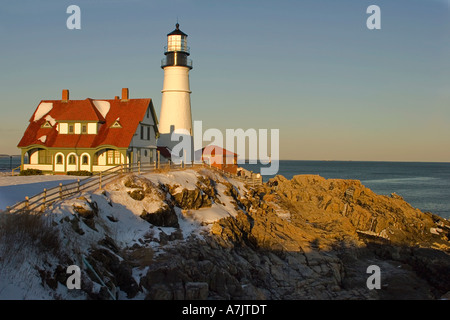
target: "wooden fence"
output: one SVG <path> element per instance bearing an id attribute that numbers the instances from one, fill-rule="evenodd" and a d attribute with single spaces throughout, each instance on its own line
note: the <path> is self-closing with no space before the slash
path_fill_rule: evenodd
<path id="1" fill-rule="evenodd" d="M 195 167 L 209 167 L 209 166 L 203 163 L 201 164 L 192 163 L 186 164 L 174 164 L 169 162 L 165 164 L 140 164 L 142 163 L 120 165 L 84 178 L 80 178 L 75 182 L 64 184 L 60 183 L 59 186 L 49 189 L 45 189 L 40 193 L 30 197 L 26 196 L 24 200 L 6 208 L 7 212 L 15 212 L 21 210 L 25 210 L 42 212 L 56 201 L 64 199 L 84 191 L 90 191 L 100 189 L 107 183 L 124 174 L 133 173 L 147 173 L 152 172 L 158 169 L 177 170 Z M 228 177 L 232 178 L 252 186 L 262 185 L 262 177 L 255 176 L 251 178 L 246 178 L 218 169 L 214 167 L 210 167 Z"/>

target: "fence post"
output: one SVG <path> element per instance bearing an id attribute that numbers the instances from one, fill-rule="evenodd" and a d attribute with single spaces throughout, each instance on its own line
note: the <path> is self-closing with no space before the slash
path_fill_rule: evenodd
<path id="1" fill-rule="evenodd" d="M 157 150 L 157 167 L 155 168 L 159 169 L 160 167 L 160 152 L 161 151 Z"/>
<path id="2" fill-rule="evenodd" d="M 60 183 L 59 186 L 59 195 L 61 201 L 62 199 L 62 183 Z"/>
<path id="3" fill-rule="evenodd" d="M 80 192 L 80 179 L 77 179 L 77 192 Z"/>
<path id="4" fill-rule="evenodd" d="M 29 208 L 29 198 L 27 195 L 25 198 L 25 203 L 27 211 Z"/>
<path id="5" fill-rule="evenodd" d="M 100 171 L 99 178 L 99 189 L 103 188 L 102 187 L 102 171 Z"/>
<path id="6" fill-rule="evenodd" d="M 138 161 L 138 173 L 140 176 L 141 172 L 141 163 L 142 162 Z"/>
<path id="7" fill-rule="evenodd" d="M 47 190 L 48 189 L 44 188 L 43 193 L 44 193 L 43 202 L 44 208 L 46 205 L 46 196 Z"/>

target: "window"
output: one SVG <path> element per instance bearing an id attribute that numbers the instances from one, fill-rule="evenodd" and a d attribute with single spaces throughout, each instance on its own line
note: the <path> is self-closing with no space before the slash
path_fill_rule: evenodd
<path id="1" fill-rule="evenodd" d="M 136 155 L 137 157 L 137 161 L 140 162 L 141 160 L 141 149 L 137 149 Z"/>
<path id="2" fill-rule="evenodd" d="M 73 134 L 74 132 L 74 124 L 69 124 L 68 129 L 69 134 Z"/>
<path id="3" fill-rule="evenodd" d="M 52 127 L 50 123 L 48 122 L 50 121 L 47 121 L 40 127 L 45 128 L 51 128 Z"/>
<path id="4" fill-rule="evenodd" d="M 76 157 L 74 155 L 70 155 L 68 161 L 68 163 L 72 165 L 76 164 Z"/>
<path id="5" fill-rule="evenodd" d="M 169 51 L 173 51 L 177 49 L 177 44 L 180 43 L 181 43 L 181 36 L 177 35 L 173 35 L 168 37 L 168 49 Z"/>
<path id="6" fill-rule="evenodd" d="M 150 128 L 148 125 L 147 130 L 147 140 L 150 140 Z"/>
<path id="7" fill-rule="evenodd" d="M 144 126 L 141 125 L 140 139 L 143 140 L 144 140 Z"/>
<path id="8" fill-rule="evenodd" d="M 180 35 L 172 35 L 168 37 L 168 51 L 178 51 L 182 49 L 185 49 L 186 43 L 186 39 Z"/>
<path id="9" fill-rule="evenodd" d="M 52 164 L 52 157 L 51 153 L 47 150 L 39 150 L 38 153 L 38 158 L 39 156 L 38 163 L 41 164 Z"/>
<path id="10" fill-rule="evenodd" d="M 122 127 L 118 120 L 117 120 L 109 127 L 112 128 L 122 128 Z"/>
<path id="11" fill-rule="evenodd" d="M 63 164 L 63 157 L 62 155 L 58 155 L 56 158 L 56 164 Z"/>
<path id="12" fill-rule="evenodd" d="M 89 163 L 89 157 L 86 155 L 85 154 L 82 158 L 82 164 L 84 165 L 88 165 Z"/>
<path id="13" fill-rule="evenodd" d="M 148 157 L 148 153 L 147 150 L 144 150 L 144 156 L 147 157 Z"/>
<path id="14" fill-rule="evenodd" d="M 107 164 L 113 164 L 114 162 L 114 150 L 108 150 L 107 153 Z"/>
<path id="15" fill-rule="evenodd" d="M 121 164 L 121 153 L 118 151 L 112 150 L 108 150 L 107 153 L 107 164 L 110 165 L 117 164 Z"/>
<path id="16" fill-rule="evenodd" d="M 150 116 L 150 108 L 147 109 L 146 117 L 149 118 Z"/>
<path id="17" fill-rule="evenodd" d="M 82 134 L 86 134 L 87 132 L 87 124 L 82 124 L 82 131 L 81 129 Z"/>

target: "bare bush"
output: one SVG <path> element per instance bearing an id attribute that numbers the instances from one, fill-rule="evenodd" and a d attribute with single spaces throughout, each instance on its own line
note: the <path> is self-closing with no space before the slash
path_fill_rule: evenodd
<path id="1" fill-rule="evenodd" d="M 39 214 L 35 214 L 28 211 L 22 211 L 14 213 L 10 213 L 0 212 L 0 258 L 3 265 L 14 258 L 21 255 L 26 259 L 26 252 L 33 251 L 38 254 L 43 253 L 49 253 L 58 254 L 60 250 L 60 243 L 58 233 L 52 225 L 50 219 L 46 219 L 45 215 Z"/>

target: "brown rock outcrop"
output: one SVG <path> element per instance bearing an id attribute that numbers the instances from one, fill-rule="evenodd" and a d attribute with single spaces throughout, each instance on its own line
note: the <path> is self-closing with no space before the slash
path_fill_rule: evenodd
<path id="1" fill-rule="evenodd" d="M 450 223 L 445 219 L 413 208 L 398 195 L 385 196 L 376 194 L 356 180 L 325 179 L 314 175 L 299 175 L 290 180 L 277 176 L 258 188 L 239 189 L 231 183 L 222 181 L 223 186 L 216 188 L 215 182 L 206 177 L 200 178 L 194 190 L 167 185 L 153 186 L 133 177 L 129 186 L 145 193 L 144 202 L 154 193 L 158 195 L 162 211 L 173 212 L 175 207 L 194 209 L 210 205 L 218 199 L 217 190 L 221 190 L 220 198 L 234 204 L 237 214 L 219 220 L 202 230 L 201 236 L 188 235 L 184 237 L 181 228 L 169 235 L 160 230 L 157 255 L 146 251 L 146 241 L 127 249 L 118 269 L 112 266 L 120 252 L 108 246 L 115 254 L 108 254 L 105 250 L 93 251 L 89 259 L 132 298 L 140 287 L 148 299 L 438 299 L 450 292 L 450 245 L 449 241 Z M 367 267 L 375 265 L 381 269 L 381 290 L 371 290 L 365 285 L 368 278 Z M 130 266 L 140 269 L 142 273 L 138 282 L 127 285 L 130 275 Z M 159 221 L 157 212 L 142 214 L 153 225 L 167 225 L 167 221 Z M 167 212 L 159 218 L 165 219 Z"/>

